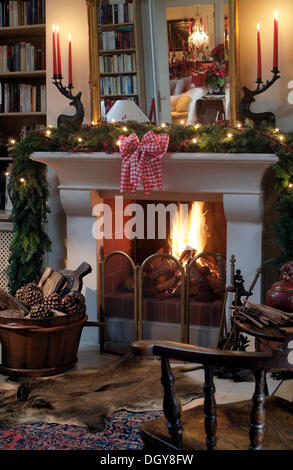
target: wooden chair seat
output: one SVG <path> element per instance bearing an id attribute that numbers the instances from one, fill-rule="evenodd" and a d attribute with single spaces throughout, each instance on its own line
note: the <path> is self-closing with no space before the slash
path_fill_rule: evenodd
<path id="1" fill-rule="evenodd" d="M 218 422 L 217 437 L 217 450 L 247 450 L 249 446 L 249 419 L 251 408 L 251 400 L 234 403 L 224 404 L 217 406 L 217 418 Z M 266 422 L 264 436 L 263 450 L 293 450 L 293 407 L 291 403 L 279 397 L 268 397 L 265 404 Z M 204 410 L 202 404 L 182 412 L 181 418 L 182 428 L 182 450 L 206 450 L 204 414 Z M 165 450 L 176 449 L 172 443 L 170 435 L 168 431 L 166 417 L 161 418 L 149 421 L 142 425 L 141 430 L 142 437 L 145 443 L 148 448 L 161 449 Z"/>
<path id="2" fill-rule="evenodd" d="M 271 449 L 293 449 L 292 427 L 293 423 L 293 405 L 280 398 L 272 397 L 267 398 L 265 392 L 265 378 L 267 370 L 278 369 L 292 370 L 293 366 L 290 352 L 293 348 L 293 328 L 284 328 L 284 343 L 273 351 L 255 352 L 220 350 L 167 341 L 139 341 L 132 343 L 132 351 L 135 355 L 146 356 L 159 356 L 161 360 L 162 375 L 161 380 L 164 389 L 163 398 L 164 418 L 145 423 L 142 427 L 142 435 L 145 445 L 145 449 L 189 449 L 199 450 L 207 448 L 209 450 L 221 449 L 225 450 L 248 449 L 252 450 Z M 249 369 L 254 372 L 255 380 L 255 389 L 251 400 L 216 406 L 215 389 L 213 378 L 214 368 L 219 366 Z M 204 395 L 204 404 L 182 412 L 182 408 L 176 389 L 175 379 L 170 364 L 170 359 L 195 363 L 203 365 L 205 375 L 203 387 Z"/>

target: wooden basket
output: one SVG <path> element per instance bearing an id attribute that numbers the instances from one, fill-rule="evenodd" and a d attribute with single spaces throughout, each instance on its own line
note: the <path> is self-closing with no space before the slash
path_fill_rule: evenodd
<path id="1" fill-rule="evenodd" d="M 45 319 L 27 319 L 23 317 L 5 318 L 0 316 L 0 342 L 2 346 L 2 364 L 0 364 L 0 372 L 6 375 L 30 375 L 47 376 L 57 374 L 73 368 L 77 361 L 77 353 L 82 330 L 88 318 L 86 314 L 75 313 L 73 314 Z"/>

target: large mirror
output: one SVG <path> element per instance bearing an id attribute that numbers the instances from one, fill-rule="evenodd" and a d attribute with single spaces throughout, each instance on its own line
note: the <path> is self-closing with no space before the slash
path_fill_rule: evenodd
<path id="1" fill-rule="evenodd" d="M 204 123 L 224 119 L 235 122 L 236 118 L 237 84 L 236 39 L 237 10 L 238 0 L 156 0 L 87 0 L 89 24 L 90 74 L 92 121 L 102 118 L 107 119 L 107 114 L 117 101 L 134 101 L 145 115 L 158 123 L 169 122 L 191 125 L 198 121 Z"/>

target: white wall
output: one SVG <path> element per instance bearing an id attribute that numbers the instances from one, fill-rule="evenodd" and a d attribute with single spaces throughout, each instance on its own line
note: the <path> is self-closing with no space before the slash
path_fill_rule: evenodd
<path id="1" fill-rule="evenodd" d="M 61 94 L 52 83 L 51 79 L 53 74 L 52 67 L 52 24 L 59 25 L 60 30 L 60 34 L 62 65 L 62 72 L 64 79 L 64 84 L 68 84 L 68 34 L 72 35 L 73 83 L 74 87 L 73 94 L 82 91 L 82 100 L 85 110 L 85 116 L 84 123 L 90 123 L 90 100 L 89 77 L 88 29 L 87 8 L 85 0 L 47 0 L 46 5 L 47 24 L 46 33 L 47 80 L 47 124 L 56 125 L 58 115 L 62 113 L 69 114 L 74 114 L 75 108 L 68 106 L 69 100 L 61 95 Z"/>
<path id="2" fill-rule="evenodd" d="M 256 26 L 258 22 L 261 24 L 262 56 L 262 71 L 263 81 L 272 78 L 273 38 L 273 21 L 274 11 L 279 11 L 279 66 L 281 78 L 268 90 L 256 98 L 256 102 L 251 108 L 255 112 L 267 111 L 271 111 L 276 114 L 277 124 L 283 131 L 293 131 L 293 105 L 288 103 L 288 95 L 290 91 L 288 88 L 289 81 L 293 79 L 293 30 L 292 26 L 293 8 L 293 0 L 284 0 L 280 1 L 274 0 L 240 0 L 239 22 L 240 32 L 240 74 L 241 86 L 246 86 L 251 89 L 255 88 L 256 72 Z"/>
<path id="3" fill-rule="evenodd" d="M 47 95 L 47 125 L 52 125 L 56 126 L 58 115 L 64 113 L 70 115 L 74 114 L 75 108 L 69 105 L 69 100 L 62 95 L 52 83 L 53 68 L 52 51 L 52 24 L 59 25 L 62 64 L 63 84 L 68 85 L 68 33 L 72 38 L 73 86 L 74 84 L 73 94 L 82 91 L 82 100 L 85 110 L 84 124 L 89 123 L 91 114 L 90 107 L 89 68 L 88 35 L 88 26 L 87 9 L 85 0 L 46 0 L 46 41 Z M 46 260 L 46 264 L 55 270 L 63 269 L 66 265 L 66 218 L 60 202 L 58 186 L 59 182 L 53 170 L 48 169 L 48 178 L 50 194 L 48 204 L 52 212 L 48 215 L 48 234 L 52 242 L 52 251 L 47 254 Z M 69 269 L 74 269 L 78 266 L 68 266 Z"/>

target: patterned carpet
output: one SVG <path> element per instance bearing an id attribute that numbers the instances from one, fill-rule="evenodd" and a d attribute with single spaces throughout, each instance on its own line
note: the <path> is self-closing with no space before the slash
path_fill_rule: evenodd
<path id="1" fill-rule="evenodd" d="M 142 449 L 143 445 L 140 435 L 140 425 L 145 421 L 161 416 L 163 412 L 130 413 L 125 411 L 121 411 L 115 413 L 112 417 L 108 419 L 104 432 L 100 433 L 90 433 L 87 429 L 70 425 L 48 424 L 41 424 L 10 426 L 0 425 L 0 450 L 121 450 Z"/>

